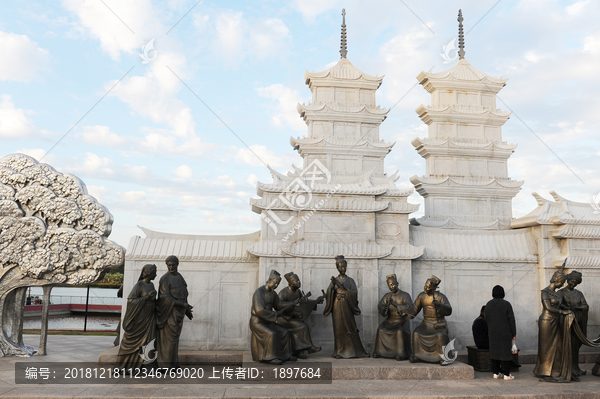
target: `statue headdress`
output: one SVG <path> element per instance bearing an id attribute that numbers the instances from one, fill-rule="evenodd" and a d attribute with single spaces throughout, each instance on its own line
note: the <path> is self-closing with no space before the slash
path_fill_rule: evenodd
<path id="1" fill-rule="evenodd" d="M 284 276 L 288 283 L 292 283 L 291 282 L 292 279 L 299 280 L 299 278 L 295 273 L 291 272 L 287 273 Z"/>
<path id="2" fill-rule="evenodd" d="M 275 279 L 279 281 L 281 280 L 281 276 L 280 273 L 275 270 L 271 270 L 268 280 L 270 280 Z"/>

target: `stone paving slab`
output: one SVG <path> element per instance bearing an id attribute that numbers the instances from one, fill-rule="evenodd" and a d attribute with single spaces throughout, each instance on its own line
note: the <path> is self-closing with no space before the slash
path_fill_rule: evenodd
<path id="1" fill-rule="evenodd" d="M 336 380 L 329 384 L 322 385 L 292 384 L 283 385 L 273 384 L 251 384 L 221 385 L 207 384 L 185 385 L 148 384 L 135 386 L 118 384 L 106 385 L 45 385 L 27 386 L 14 384 L 14 368 L 0 372 L 0 398 L 122 398 L 126 397 L 141 398 L 235 398 L 245 397 L 268 398 L 285 398 L 296 397 L 316 399 L 321 398 L 398 398 L 424 399 L 434 398 L 497 399 L 583 399 L 600 398 L 600 378 L 590 374 L 594 363 L 586 363 L 581 367 L 589 373 L 581 377 L 581 381 L 567 384 L 556 384 L 540 382 L 532 373 L 533 365 L 525 364 L 512 381 L 494 380 L 491 373 L 475 372 L 473 380 Z M 72 337 L 51 336 L 55 339 L 54 344 L 61 344 L 64 353 L 58 354 L 54 351 L 44 360 L 56 362 L 75 357 L 80 361 L 97 361 L 99 353 L 109 348 L 112 340 L 89 341 L 87 350 L 82 354 L 80 349 L 70 352 L 69 341 Z M 8 364 L 13 368 L 15 362 L 25 360 L 22 358 L 0 358 L 0 364 Z M 90 352 L 98 348 L 92 360 Z M 110 337 L 84 337 L 89 338 L 112 338 Z M 371 359 L 371 361 L 384 361 L 381 359 Z M 32 360 L 41 360 L 41 358 L 28 358 Z"/>

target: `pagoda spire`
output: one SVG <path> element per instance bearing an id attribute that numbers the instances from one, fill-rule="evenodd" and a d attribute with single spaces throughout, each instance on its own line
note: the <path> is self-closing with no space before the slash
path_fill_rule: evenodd
<path id="1" fill-rule="evenodd" d="M 460 60 L 464 59 L 465 54 L 464 47 L 465 47 L 464 42 L 463 26 L 462 22 L 463 22 L 462 10 L 460 8 L 459 10 L 458 17 L 457 21 L 459 22 L 459 50 L 458 54 Z"/>
<path id="2" fill-rule="evenodd" d="M 345 17 L 346 13 L 344 8 L 342 11 L 343 21 L 341 27 L 341 43 L 340 50 L 341 58 L 346 58 L 347 52 L 347 43 L 346 30 Z"/>

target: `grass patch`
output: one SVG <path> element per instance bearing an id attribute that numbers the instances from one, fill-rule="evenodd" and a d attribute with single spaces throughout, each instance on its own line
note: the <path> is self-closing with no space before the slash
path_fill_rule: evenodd
<path id="1" fill-rule="evenodd" d="M 117 336 L 117 333 L 112 331 L 90 331 L 86 332 L 80 331 L 48 331 L 48 335 L 81 335 L 86 336 L 84 335 L 95 336 Z M 23 334 L 36 335 L 40 335 L 40 330 L 23 330 Z"/>

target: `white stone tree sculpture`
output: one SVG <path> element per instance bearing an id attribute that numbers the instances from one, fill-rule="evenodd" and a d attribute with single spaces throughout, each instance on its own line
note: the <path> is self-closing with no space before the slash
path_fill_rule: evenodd
<path id="1" fill-rule="evenodd" d="M 13 154 L 0 159 L 0 322 L 1 326 L 0 343 L 0 356 L 27 356 L 35 353 L 35 349 L 24 344 L 22 339 L 23 315 L 26 287 L 43 286 L 48 295 L 51 286 L 58 284 L 86 285 L 98 280 L 107 269 L 123 265 L 125 250 L 107 238 L 111 231 L 113 218 L 106 208 L 89 195 L 83 182 L 75 176 L 57 172 L 51 166 L 39 163 L 31 157 L 20 154 Z M 45 298 L 46 310 L 49 298 Z M 42 346 L 45 354 L 45 338 Z M 41 332 L 45 336 L 44 325 Z"/>

